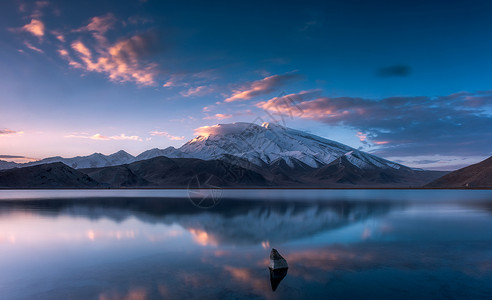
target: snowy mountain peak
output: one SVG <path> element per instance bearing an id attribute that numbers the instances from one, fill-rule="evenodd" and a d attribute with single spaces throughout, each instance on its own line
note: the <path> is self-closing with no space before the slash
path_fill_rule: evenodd
<path id="1" fill-rule="evenodd" d="M 352 164 L 360 168 L 400 168 L 401 166 L 395 163 L 361 151 L 340 143 L 300 131 L 288 128 L 275 123 L 264 123 L 260 125 L 250 123 L 239 122 L 227 124 L 220 124 L 212 126 L 202 127 L 198 137 L 191 140 L 178 149 L 189 157 L 193 157 L 207 160 L 218 159 L 227 155 L 235 156 L 249 161 L 254 164 L 259 165 L 265 164 L 269 165 L 280 160 L 285 160 L 288 165 L 293 165 L 293 159 L 315 168 L 328 164 L 343 156 L 347 157 Z"/>
<path id="2" fill-rule="evenodd" d="M 294 168 L 300 163 L 315 168 L 329 164 L 342 157 L 360 169 L 388 168 L 399 169 L 404 166 L 358 150 L 340 143 L 301 131 L 285 127 L 275 123 L 266 122 L 260 125 L 251 123 L 237 122 L 238 123 L 222 124 L 202 127 L 197 131 L 198 136 L 189 141 L 179 148 L 170 147 L 163 149 L 154 148 L 141 153 L 135 157 L 122 150 L 107 156 L 100 153 L 95 153 L 88 156 L 79 156 L 71 158 L 53 157 L 26 164 L 16 164 L 20 167 L 55 162 L 61 162 L 76 169 L 102 167 L 126 164 L 161 156 L 172 158 L 196 158 L 205 160 L 220 159 L 225 159 L 230 162 L 236 157 L 262 167 L 266 165 L 270 166 L 284 161 L 289 167 Z M 11 167 L 12 164 L 1 163 L 0 168 Z"/>

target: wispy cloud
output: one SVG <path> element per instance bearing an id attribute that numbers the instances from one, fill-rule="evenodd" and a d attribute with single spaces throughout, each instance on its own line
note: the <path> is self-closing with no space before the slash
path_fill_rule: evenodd
<path id="1" fill-rule="evenodd" d="M 32 19 L 30 23 L 23 26 L 22 29 L 23 31 L 28 32 L 37 37 L 43 37 L 45 32 L 45 26 L 43 22 L 39 20 L 35 19 Z"/>
<path id="2" fill-rule="evenodd" d="M 0 136 L 5 135 L 15 134 L 18 132 L 13 130 L 7 129 L 0 129 Z"/>
<path id="3" fill-rule="evenodd" d="M 225 99 L 225 102 L 232 102 L 237 101 L 248 100 L 258 96 L 264 95 L 268 94 L 289 83 L 300 79 L 302 77 L 298 74 L 288 73 L 290 74 L 275 75 L 264 78 L 245 85 L 245 86 L 239 89 L 235 90 L 231 96 Z"/>
<path id="4" fill-rule="evenodd" d="M 147 86 L 151 86 L 156 84 L 156 77 L 158 72 L 156 63 L 147 62 L 145 58 L 155 51 L 159 51 L 158 35 L 152 32 L 147 32 L 129 37 L 121 38 L 116 43 L 111 43 L 106 36 L 109 31 L 115 28 L 118 20 L 111 14 L 92 18 L 88 24 L 73 31 L 76 34 L 90 33 L 93 39 L 88 42 L 81 37 L 71 42 L 70 47 L 74 55 L 71 55 L 68 48 L 61 48 L 58 52 L 62 57 L 68 61 L 70 66 L 92 72 L 106 74 L 111 81 L 118 82 L 134 82 L 140 85 Z M 63 40 L 66 38 L 61 34 Z"/>
<path id="5" fill-rule="evenodd" d="M 141 140 L 143 139 L 138 136 L 126 136 L 128 135 L 121 133 L 123 134 L 112 136 L 105 136 L 98 133 L 93 135 L 72 134 L 64 136 L 66 138 L 80 138 L 84 139 L 101 140 L 126 140 L 139 141 L 143 141 Z"/>
<path id="6" fill-rule="evenodd" d="M 183 136 L 176 136 L 172 135 L 165 131 L 152 131 L 151 133 L 150 131 L 150 135 L 155 136 L 163 136 L 169 138 L 171 140 L 183 140 L 186 138 Z"/>
<path id="7" fill-rule="evenodd" d="M 223 114 L 220 113 L 216 114 L 212 116 L 208 116 L 203 119 L 213 119 L 222 120 L 231 118 L 234 116 L 231 114 Z"/>
<path id="8" fill-rule="evenodd" d="M 25 41 L 24 44 L 27 48 L 37 52 L 40 53 L 44 53 L 44 51 L 39 48 L 38 48 L 34 46 L 30 43 L 27 41 Z"/>
<path id="9" fill-rule="evenodd" d="M 492 91 L 471 93 L 465 92 L 439 97 L 391 97 L 377 100 L 351 97 L 321 97 L 318 93 L 309 91 L 296 94 L 283 96 L 286 99 L 273 98 L 268 101 L 256 103 L 258 107 L 268 110 L 296 116 L 301 118 L 312 119 L 331 125 L 349 127 L 358 131 L 360 139 L 378 147 L 372 151 L 382 156 L 428 155 L 438 153 L 442 155 L 479 155 L 492 154 L 490 143 L 492 139 Z M 292 97 L 297 98 L 296 109 L 292 109 L 292 101 L 286 101 Z"/>
<path id="10" fill-rule="evenodd" d="M 184 97 L 197 97 L 207 95 L 218 91 L 220 87 L 216 84 L 212 83 L 220 78 L 217 69 L 208 69 L 197 72 L 183 72 L 169 75 L 169 77 L 165 83 L 162 86 L 166 88 L 175 89 L 181 89 L 179 94 Z"/>
<path id="11" fill-rule="evenodd" d="M 0 155 L 0 160 L 12 161 L 14 162 L 23 163 L 32 161 L 36 161 L 38 159 L 29 157 L 16 155 Z"/>
<path id="12" fill-rule="evenodd" d="M 246 127 L 240 126 L 238 126 L 233 123 L 234 124 L 220 124 L 209 126 L 204 126 L 194 129 L 194 134 L 197 136 L 223 135 L 228 134 L 239 134 L 243 132 L 245 128 Z M 244 126 L 248 126 L 247 124 Z"/>
<path id="13" fill-rule="evenodd" d="M 187 90 L 180 93 L 183 97 L 198 96 L 202 96 L 214 92 L 214 88 L 210 86 L 197 86 L 199 87 L 190 88 Z"/>
<path id="14" fill-rule="evenodd" d="M 89 23 L 85 26 L 83 26 L 73 31 L 78 32 L 86 31 L 90 32 L 98 39 L 105 39 L 104 34 L 108 31 L 114 28 L 114 26 L 117 20 L 113 14 L 109 13 L 102 16 L 98 16 L 91 18 Z"/>

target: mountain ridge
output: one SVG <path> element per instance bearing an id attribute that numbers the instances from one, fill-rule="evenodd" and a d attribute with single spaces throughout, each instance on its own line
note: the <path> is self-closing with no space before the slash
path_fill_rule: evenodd
<path id="1" fill-rule="evenodd" d="M 196 158 L 204 160 L 222 159 L 228 155 L 231 162 L 230 156 L 246 160 L 258 166 L 270 165 L 279 160 L 284 160 L 290 168 L 294 168 L 294 159 L 314 168 L 322 167 L 344 156 L 353 164 L 361 169 L 376 168 L 388 168 L 399 169 L 408 167 L 356 149 L 346 145 L 308 133 L 271 123 L 264 123 L 260 125 L 251 123 L 237 122 L 238 123 L 220 124 L 208 127 L 212 132 L 207 135 L 200 135 L 182 145 L 180 148 L 168 147 L 164 149 L 153 148 L 134 156 L 122 150 L 109 155 L 105 155 L 96 152 L 87 156 L 78 156 L 71 158 L 65 158 L 58 156 L 46 158 L 41 160 L 22 164 L 0 161 L 0 169 L 8 169 L 14 167 L 24 167 L 56 162 L 61 162 L 75 169 L 105 167 L 127 164 L 160 156 L 165 156 L 171 158 Z"/>
<path id="2" fill-rule="evenodd" d="M 435 188 L 492 188 L 492 156 L 480 162 L 457 170 L 449 173 L 426 185 L 426 187 Z"/>

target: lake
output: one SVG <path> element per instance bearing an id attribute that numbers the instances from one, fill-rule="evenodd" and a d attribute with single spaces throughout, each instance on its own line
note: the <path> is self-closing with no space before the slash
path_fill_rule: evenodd
<path id="1" fill-rule="evenodd" d="M 259 299 L 492 299 L 492 190 L 222 190 L 202 191 L 170 190 L 102 190 L 98 191 L 66 190 L 55 191 L 45 190 L 16 191 L 2 190 L 0 194 L 0 299 Z M 268 267 L 271 248 L 276 248 L 289 264 L 288 274 L 271 274 Z"/>

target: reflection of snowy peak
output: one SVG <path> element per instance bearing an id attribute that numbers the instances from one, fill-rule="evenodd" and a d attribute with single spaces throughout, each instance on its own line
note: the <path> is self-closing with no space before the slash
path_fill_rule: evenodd
<path id="1" fill-rule="evenodd" d="M 330 163 L 343 156 L 354 165 L 360 168 L 389 168 L 399 169 L 401 165 L 355 149 L 343 144 L 300 131 L 269 123 L 265 123 L 261 126 L 249 123 L 234 123 L 230 124 L 222 124 L 210 127 L 206 135 L 198 136 L 177 149 L 191 157 L 203 159 L 219 159 L 227 154 L 245 159 L 257 165 L 270 164 L 283 159 L 289 166 L 293 167 L 296 160 L 300 161 L 312 167 L 319 167 Z"/>

